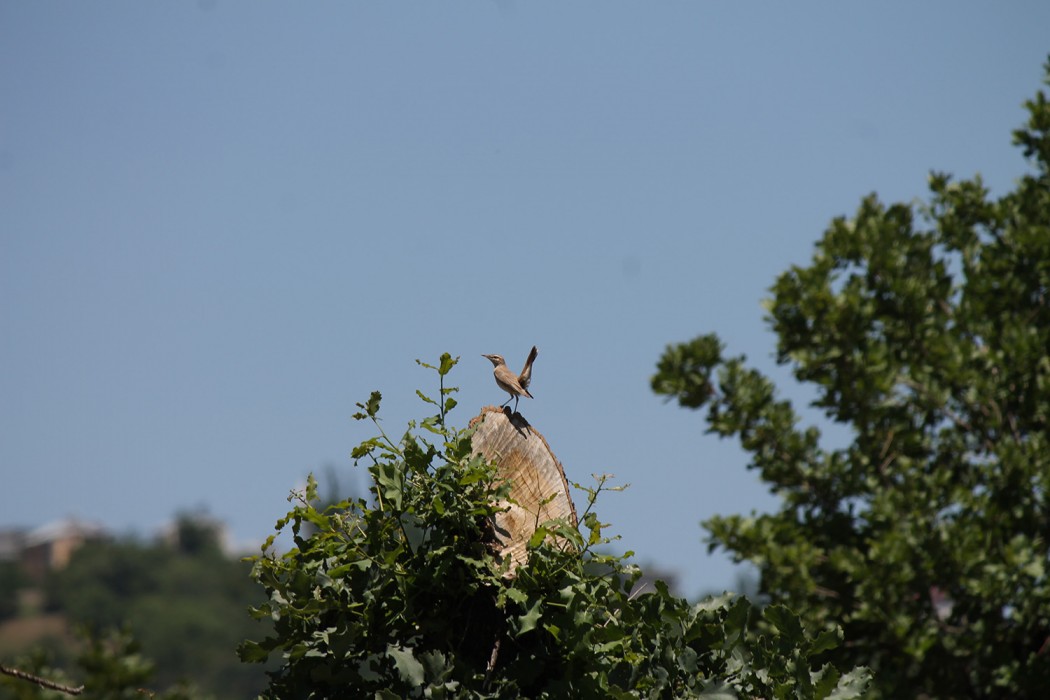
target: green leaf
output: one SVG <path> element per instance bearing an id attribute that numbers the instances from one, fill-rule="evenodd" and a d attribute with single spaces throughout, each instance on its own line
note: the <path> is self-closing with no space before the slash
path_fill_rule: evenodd
<path id="1" fill-rule="evenodd" d="M 546 527 L 541 526 L 537 528 L 530 538 L 528 544 L 528 549 L 534 549 L 542 544 L 549 534 L 549 532 Z"/>
<path id="2" fill-rule="evenodd" d="M 423 420 L 420 425 L 423 428 L 432 433 L 440 435 L 444 435 L 446 431 L 440 424 L 440 419 L 436 416 L 432 416 Z"/>
<path id="3" fill-rule="evenodd" d="M 307 483 L 304 496 L 306 501 L 310 503 L 318 501 L 318 485 L 316 479 L 312 473 L 309 473 L 307 479 Z"/>
<path id="4" fill-rule="evenodd" d="M 773 625 L 791 644 L 796 644 L 804 640 L 804 635 L 799 616 L 785 606 L 781 605 L 770 605 L 763 610 L 763 617 Z"/>
<path id="5" fill-rule="evenodd" d="M 468 486 L 483 481 L 489 476 L 485 471 L 478 469 L 472 470 L 462 475 L 457 482 L 460 486 Z"/>
<path id="6" fill-rule="evenodd" d="M 834 691 L 827 696 L 827 700 L 853 700 L 866 697 L 871 684 L 872 676 L 869 668 L 859 667 L 842 675 Z"/>
<path id="7" fill-rule="evenodd" d="M 837 687 L 842 675 L 834 667 L 826 664 L 821 670 L 813 674 L 813 700 L 826 700 Z"/>
<path id="8" fill-rule="evenodd" d="M 363 404 L 361 403 L 356 404 L 357 407 L 363 409 L 364 413 L 355 413 L 352 417 L 356 420 L 361 420 L 365 418 L 369 418 L 374 419 L 378 413 L 382 396 L 379 391 L 373 391 L 370 395 L 368 401 Z"/>
<path id="9" fill-rule="evenodd" d="M 521 590 L 516 588 L 507 588 L 506 593 L 508 598 L 519 604 L 524 604 L 528 599 L 528 594 Z"/>
<path id="10" fill-rule="evenodd" d="M 246 640 L 237 647 L 238 656 L 241 661 L 247 663 L 260 663 L 264 662 L 268 659 L 272 649 L 272 645 L 268 647 L 254 641 Z"/>
<path id="11" fill-rule="evenodd" d="M 602 524 L 597 522 L 595 526 L 590 530 L 588 538 L 588 545 L 592 546 L 603 542 L 602 531 Z"/>
<path id="12" fill-rule="evenodd" d="M 685 673 L 689 675 L 693 675 L 697 673 L 699 669 L 697 661 L 697 654 L 695 650 L 688 646 L 683 648 L 678 652 L 676 660 L 678 667 Z"/>
<path id="13" fill-rule="evenodd" d="M 531 630 L 535 629 L 542 615 L 542 600 L 536 600 L 526 613 L 518 617 L 518 623 L 517 636 L 523 635 Z"/>
<path id="14" fill-rule="evenodd" d="M 832 630 L 825 630 L 818 634 L 812 643 L 809 653 L 816 655 L 837 647 L 841 641 L 842 637 L 842 632 L 840 628 L 836 628 Z"/>
<path id="15" fill-rule="evenodd" d="M 724 622 L 725 642 L 727 646 L 732 646 L 744 639 L 751 610 L 751 603 L 745 598 L 741 596 L 734 599 L 729 605 Z"/>
<path id="16" fill-rule="evenodd" d="M 738 700 L 738 695 L 726 681 L 716 680 L 705 684 L 698 697 L 708 700 Z"/>
<path id="17" fill-rule="evenodd" d="M 459 357 L 454 358 L 448 353 L 443 353 L 440 358 L 440 365 L 438 371 L 439 375 L 443 376 L 447 375 L 459 360 Z"/>
<path id="18" fill-rule="evenodd" d="M 383 444 L 381 438 L 372 438 L 361 443 L 352 450 L 351 454 L 352 458 L 356 460 L 368 455 L 376 448 L 382 448 Z"/>
<path id="19" fill-rule="evenodd" d="M 405 648 L 392 645 L 388 645 L 386 653 L 394 662 L 401 679 L 413 687 L 418 687 L 423 685 L 425 679 L 424 668 L 421 662 L 416 659 L 411 648 Z"/>

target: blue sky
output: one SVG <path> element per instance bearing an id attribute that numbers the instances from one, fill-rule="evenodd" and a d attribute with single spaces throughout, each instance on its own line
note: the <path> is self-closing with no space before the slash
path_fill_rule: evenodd
<path id="1" fill-rule="evenodd" d="M 36 526 L 70 514 L 148 536 L 180 510 L 204 506 L 244 542 L 264 540 L 307 472 L 334 467 L 347 484 L 355 478 L 348 452 L 372 432 L 349 417 L 372 389 L 382 390 L 388 431 L 427 414 L 413 392 L 435 386 L 413 360 L 460 354 L 458 423 L 463 426 L 484 405 L 504 400 L 481 353 L 502 353 L 514 367 L 538 344 L 531 400 L 519 406 L 577 482 L 608 471 L 632 487 L 599 501 L 599 513 L 640 561 L 679 573 L 682 593 L 733 587 L 734 569 L 721 554 L 708 557 L 698 522 L 711 515 L 767 510 L 776 504 L 735 445 L 705 435 L 701 417 L 654 397 L 647 384 L 664 345 L 711 331 L 781 381 L 785 395 L 804 402 L 807 396 L 773 360 L 774 342 L 759 304 L 778 272 L 805 261 L 831 217 L 850 213 L 873 190 L 886 202 L 921 199 L 930 169 L 983 177 L 994 192 L 1004 193 L 1027 167 L 1009 135 L 1026 117 L 1020 104 L 1040 87 L 1050 18 L 1049 3 L 558 3 L 501 1 L 468 3 L 0 2 L 0 491 L 0 525 Z"/>

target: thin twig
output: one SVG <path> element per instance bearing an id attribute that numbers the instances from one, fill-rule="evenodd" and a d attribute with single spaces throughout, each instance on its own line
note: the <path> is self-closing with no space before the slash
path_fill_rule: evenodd
<path id="1" fill-rule="evenodd" d="M 882 462 L 878 465 L 877 471 L 881 476 L 885 476 L 885 471 L 893 462 L 899 456 L 897 452 L 893 452 L 887 455 L 886 455 Z"/>
<path id="2" fill-rule="evenodd" d="M 891 429 L 887 433 L 879 455 L 880 458 L 885 458 L 888 453 L 894 437 L 895 435 L 895 431 Z"/>
<path id="3" fill-rule="evenodd" d="M 498 658 L 502 637 L 497 637 L 494 644 L 486 669 L 485 678 L 483 684 L 483 690 L 487 691 L 490 684 L 492 673 L 494 671 Z"/>
<path id="4" fill-rule="evenodd" d="M 31 682 L 41 687 L 65 693 L 71 695 L 80 695 L 84 689 L 84 685 L 74 687 L 63 685 L 18 669 L 8 667 L 0 664 L 0 673 Z"/>

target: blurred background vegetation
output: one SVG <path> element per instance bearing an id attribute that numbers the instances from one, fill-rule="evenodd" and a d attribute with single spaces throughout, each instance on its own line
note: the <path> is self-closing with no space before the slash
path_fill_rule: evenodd
<path id="1" fill-rule="evenodd" d="M 134 649 L 153 669 L 142 676 L 150 689 L 170 688 L 187 684 L 194 689 L 191 695 L 221 698 L 255 697 L 266 685 L 265 666 L 241 664 L 234 650 L 243 639 L 267 633 L 265 625 L 250 618 L 247 607 L 260 604 L 265 593 L 249 577 L 250 565 L 222 548 L 221 524 L 201 513 L 182 513 L 166 534 L 149 542 L 133 537 L 96 536 L 84 541 L 61 567 L 30 574 L 19 561 L 0 561 L 0 663 L 25 669 L 74 668 L 97 642 L 120 632 L 122 639 L 134 639 Z M 0 699 L 23 697 L 25 688 L 0 681 Z"/>

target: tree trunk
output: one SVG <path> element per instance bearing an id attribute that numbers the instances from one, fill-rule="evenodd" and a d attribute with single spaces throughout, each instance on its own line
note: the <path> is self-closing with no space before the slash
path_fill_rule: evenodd
<path id="1" fill-rule="evenodd" d="M 474 452 L 497 464 L 500 476 L 511 483 L 510 500 L 501 504 L 507 509 L 495 517 L 496 537 L 500 546 L 500 557 L 511 556 L 511 572 L 527 560 L 527 545 L 537 528 L 546 521 L 561 518 L 576 526 L 577 518 L 563 467 L 553 454 L 545 439 L 518 413 L 511 415 L 509 409 L 502 410 L 493 406 L 485 406 L 479 416 L 471 420 L 470 427 L 475 428 L 472 440 Z"/>

